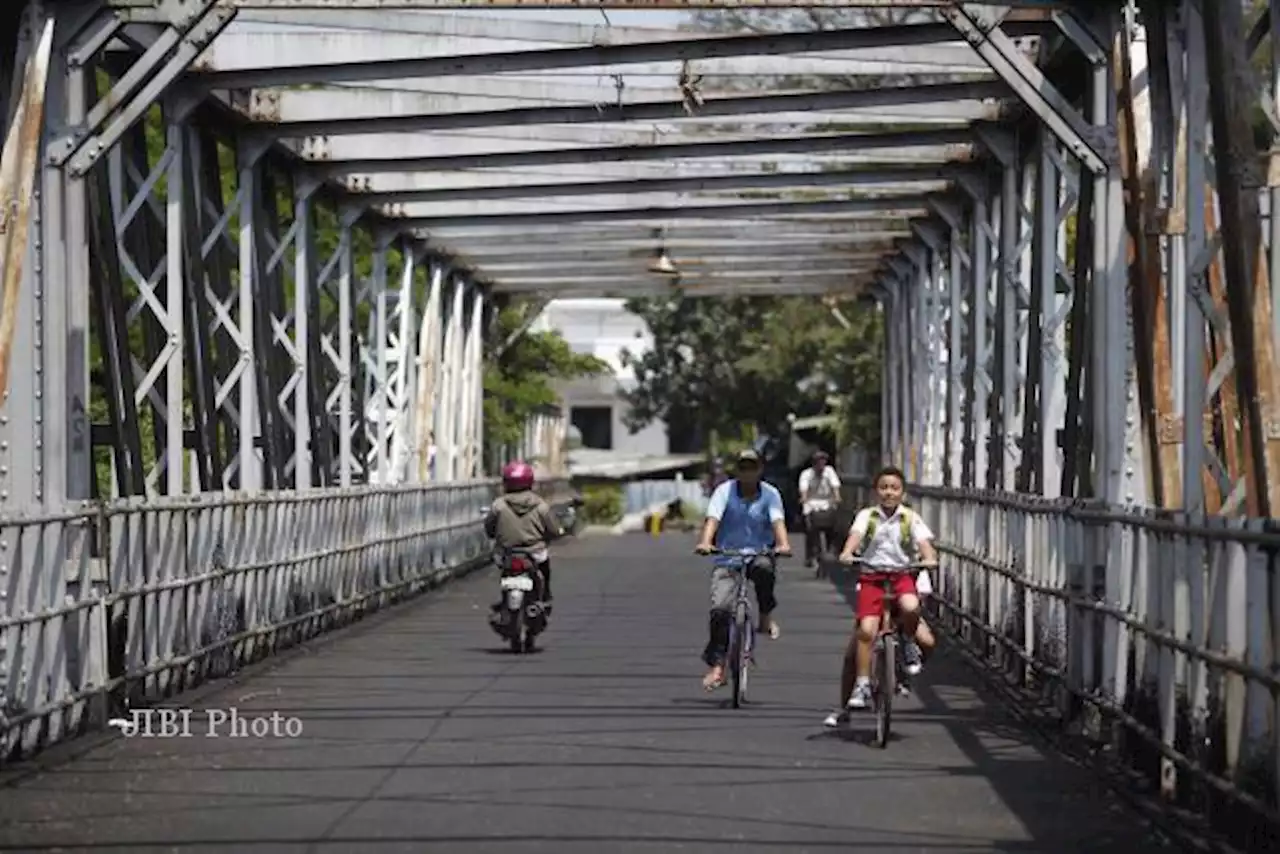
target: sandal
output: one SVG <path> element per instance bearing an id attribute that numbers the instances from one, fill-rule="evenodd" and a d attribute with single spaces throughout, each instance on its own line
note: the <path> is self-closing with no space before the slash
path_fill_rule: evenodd
<path id="1" fill-rule="evenodd" d="M 709 692 L 716 690 L 725 684 L 725 678 L 722 668 L 719 675 L 714 675 L 715 671 L 710 672 L 703 678 L 703 689 Z"/>

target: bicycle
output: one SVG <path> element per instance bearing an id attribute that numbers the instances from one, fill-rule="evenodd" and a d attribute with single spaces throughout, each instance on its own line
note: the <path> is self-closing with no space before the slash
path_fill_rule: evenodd
<path id="1" fill-rule="evenodd" d="M 875 582 L 885 587 L 878 632 L 872 648 L 871 689 L 873 707 L 876 715 L 876 745 L 882 749 L 886 747 L 890 737 L 893 699 L 899 688 L 900 649 L 909 639 L 903 636 L 900 628 L 892 618 L 898 598 L 893 588 L 894 576 L 909 573 L 914 579 L 921 572 L 937 567 L 932 563 L 913 563 L 898 567 L 871 566 L 856 556 L 851 563 L 864 566 L 867 572 L 882 574 L 884 578 Z"/>
<path id="2" fill-rule="evenodd" d="M 754 651 L 756 627 L 750 616 L 751 606 L 747 570 L 756 557 L 767 557 L 770 561 L 770 571 L 776 572 L 777 559 L 781 556 L 774 550 L 735 549 L 727 550 L 716 548 L 706 554 L 713 556 L 717 555 L 741 558 L 729 567 L 735 570 L 735 589 L 732 621 L 729 628 L 729 640 L 725 665 L 732 670 L 732 705 L 736 710 L 745 702 L 749 669 Z"/>
<path id="3" fill-rule="evenodd" d="M 802 513 L 806 540 L 805 547 L 806 559 L 814 555 L 814 577 L 820 579 L 825 576 L 825 562 L 831 558 L 837 538 L 834 521 L 838 507 L 829 505 L 825 508 L 812 510 Z M 810 538 L 818 545 L 816 549 L 811 545 Z"/>

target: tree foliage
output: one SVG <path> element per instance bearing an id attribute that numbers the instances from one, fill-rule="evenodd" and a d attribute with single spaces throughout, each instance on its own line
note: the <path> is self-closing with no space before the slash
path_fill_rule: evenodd
<path id="1" fill-rule="evenodd" d="M 1272 90 L 1274 48 L 1269 37 L 1262 41 L 1257 51 L 1250 58 L 1250 66 L 1255 76 L 1257 88 L 1263 99 L 1275 100 Z M 1265 152 L 1271 149 L 1277 136 L 1275 126 L 1260 100 L 1251 107 L 1251 121 L 1255 145 L 1259 151 Z M 1267 0 L 1252 0 L 1250 8 L 1246 10 L 1244 31 L 1248 32 L 1259 18 L 1267 12 L 1268 4 Z"/>
<path id="2" fill-rule="evenodd" d="M 594 355 L 575 353 L 558 331 L 530 331 L 517 338 L 509 347 L 498 353 L 491 352 L 486 360 L 484 378 L 484 443 L 486 448 L 503 448 L 519 443 L 529 418 L 559 403 L 555 382 L 600 375 L 609 372 L 609 365 Z M 492 340 L 501 345 L 522 326 L 528 306 L 514 305 L 503 308 L 495 319 Z"/>
<path id="3" fill-rule="evenodd" d="M 841 441 L 873 446 L 878 443 L 882 331 L 879 312 L 852 300 L 836 306 L 851 325 L 845 330 L 822 300 L 798 297 L 745 297 L 715 300 L 685 297 L 667 300 L 652 298 L 629 300 L 626 307 L 646 321 L 653 337 L 652 349 L 642 353 L 623 351 L 622 361 L 634 371 L 637 384 L 623 396 L 631 408 L 628 427 L 635 431 L 654 421 L 691 416 L 703 434 L 734 435 L 745 425 L 753 425 L 764 431 L 777 431 L 791 412 L 801 417 L 827 412 L 829 400 L 835 400 L 841 424 Z"/>

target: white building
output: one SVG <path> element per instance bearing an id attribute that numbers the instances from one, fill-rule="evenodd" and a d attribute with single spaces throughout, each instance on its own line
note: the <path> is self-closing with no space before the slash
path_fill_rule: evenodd
<path id="1" fill-rule="evenodd" d="M 652 338 L 643 320 L 625 310 L 621 299 L 552 300 L 532 326 L 532 331 L 558 331 L 575 352 L 593 355 L 609 363 L 613 369 L 612 375 L 564 383 L 559 388 L 565 414 L 586 449 L 609 451 L 630 457 L 667 456 L 668 437 L 665 423 L 655 422 L 633 435 L 624 423 L 627 404 L 618 395 L 634 385 L 634 374 L 621 364 L 621 352 L 626 349 L 634 353 L 646 352 L 652 345 Z"/>

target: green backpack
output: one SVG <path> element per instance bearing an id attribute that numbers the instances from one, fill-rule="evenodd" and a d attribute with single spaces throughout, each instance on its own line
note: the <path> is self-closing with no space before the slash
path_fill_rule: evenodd
<path id="1" fill-rule="evenodd" d="M 903 552 L 909 556 L 913 555 L 915 551 L 915 544 L 911 536 L 911 510 L 903 507 L 900 516 L 900 526 L 901 544 Z M 878 508 L 872 507 L 866 532 L 863 538 L 862 545 L 860 552 L 864 552 L 873 540 L 878 526 L 879 514 L 874 511 Z"/>

